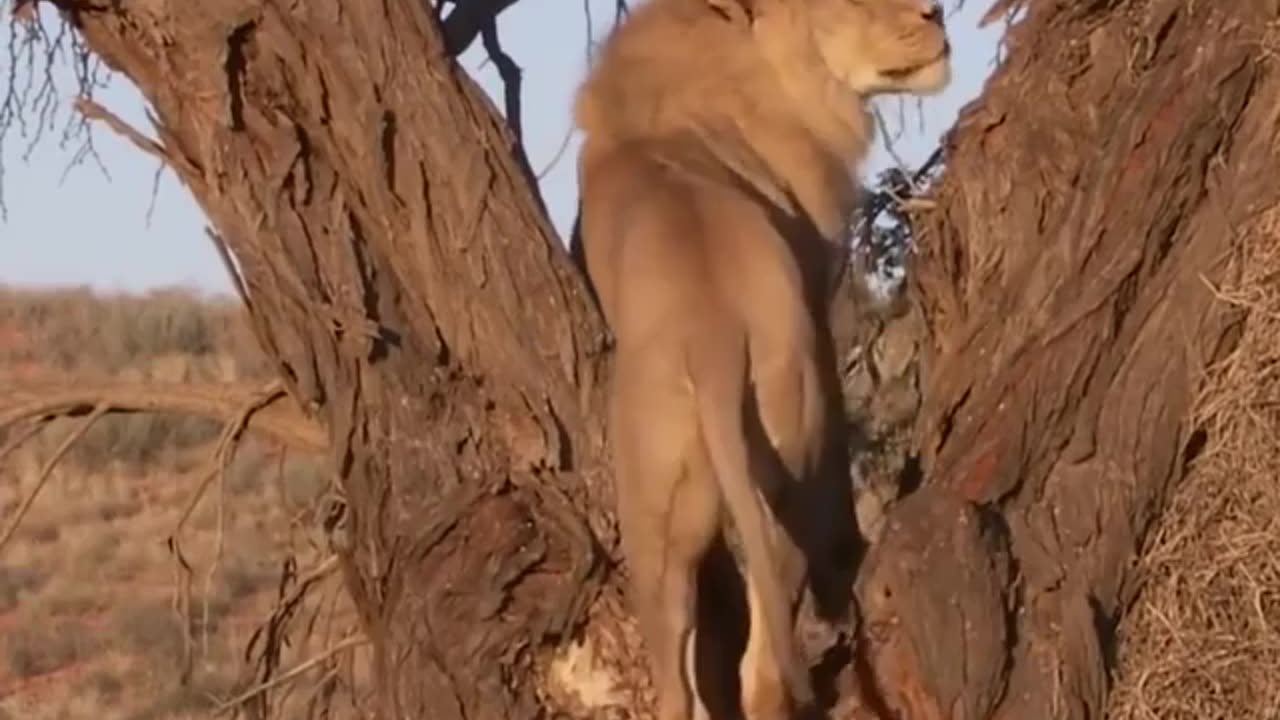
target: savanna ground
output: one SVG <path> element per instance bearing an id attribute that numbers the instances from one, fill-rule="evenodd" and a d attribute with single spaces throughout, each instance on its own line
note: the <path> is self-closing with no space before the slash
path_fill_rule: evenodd
<path id="1" fill-rule="evenodd" d="M 241 443 L 219 487 L 216 477 L 176 537 L 191 574 L 182 573 L 167 543 L 200 487 L 223 427 L 205 418 L 141 414 L 103 416 L 63 458 L 0 554 L 0 718 L 200 718 L 250 685 L 241 658 L 253 632 L 275 607 L 286 557 L 305 573 L 331 555 L 315 535 L 317 504 L 327 489 L 327 475 L 319 459 L 252 436 Z M 170 289 L 141 296 L 100 296 L 81 289 L 42 291 L 0 290 L 0 392 L 33 392 L 48 382 L 184 383 L 262 381 L 271 377 L 237 305 Z M 63 437 L 79 420 L 57 421 L 7 459 L 0 469 L 0 514 L 7 529 Z M 327 577 L 313 639 L 294 637 L 285 662 L 303 659 L 354 624 L 335 573 Z M 190 682 L 181 683 L 189 641 Z"/>
<path id="2" fill-rule="evenodd" d="M 212 484 L 176 537 L 192 573 L 184 577 L 167 543 L 199 491 L 222 426 L 206 419 L 143 414 L 107 416 L 70 449 L 0 555 L 0 718 L 202 718 L 254 688 L 253 669 L 241 660 L 255 630 L 279 608 L 278 590 L 286 557 L 300 575 L 329 558 L 317 516 L 329 484 L 321 458 L 289 450 L 254 435 L 241 444 L 222 482 Z M 1273 677 L 1280 660 L 1280 267 L 1280 225 L 1274 217 L 1250 231 L 1235 261 L 1242 270 L 1235 286 L 1214 288 L 1222 301 L 1253 312 L 1235 353 L 1209 373 L 1197 410 L 1207 443 L 1187 480 L 1177 489 L 1141 560 L 1146 585 L 1121 633 L 1108 716 L 1120 720 L 1163 718 L 1272 718 L 1280 716 L 1280 686 Z M 77 290 L 0 290 L 0 388 L 29 393 L 44 382 L 237 383 L 267 381 L 271 374 L 236 304 L 170 289 L 141 296 L 105 296 Z M 8 458 L 0 472 L 0 512 L 6 529 L 72 422 L 63 419 Z M 334 573 L 309 607 L 311 636 L 291 638 L 284 665 L 304 663 L 357 625 Z M 291 707 L 297 711 L 337 673 L 361 673 L 362 655 L 351 652 L 342 662 L 298 674 Z M 915 330 L 894 323 L 875 343 L 875 357 L 890 380 L 907 372 L 900 357 Z M 883 401 L 870 411 L 884 419 L 881 448 L 890 449 L 913 399 Z M 886 464 L 882 458 L 865 458 L 872 474 Z M 183 682 L 183 659 L 193 657 L 189 682 Z M 853 373 L 851 400 L 862 394 Z"/>

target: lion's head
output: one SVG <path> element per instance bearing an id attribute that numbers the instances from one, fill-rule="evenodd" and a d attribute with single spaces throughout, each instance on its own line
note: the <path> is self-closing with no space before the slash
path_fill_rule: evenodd
<path id="1" fill-rule="evenodd" d="M 729 15 L 749 20 L 759 41 L 768 46 L 783 38 L 783 43 L 808 42 L 821 58 L 828 71 L 854 92 L 865 97 L 882 93 L 905 92 L 920 94 L 933 94 L 945 88 L 950 80 L 950 48 L 944 27 L 942 10 L 935 0 L 707 0 L 711 6 Z"/>
<path id="2" fill-rule="evenodd" d="M 807 6 L 817 48 L 831 71 L 857 92 L 866 95 L 888 92 L 935 93 L 946 87 L 950 79 L 950 47 L 945 32 L 941 7 L 933 0 L 807 0 Z"/>
<path id="3" fill-rule="evenodd" d="M 826 233 L 841 225 L 856 193 L 849 167 L 860 162 L 869 146 L 872 128 L 864 100 L 880 93 L 934 94 L 950 82 L 950 51 L 940 10 L 932 0 L 648 0 L 638 5 L 601 48 L 577 97 L 574 117 L 587 136 L 583 155 L 599 156 L 631 141 L 668 143 L 669 152 L 676 138 L 696 137 L 722 163 L 747 177 L 767 194 L 792 193 Z"/>

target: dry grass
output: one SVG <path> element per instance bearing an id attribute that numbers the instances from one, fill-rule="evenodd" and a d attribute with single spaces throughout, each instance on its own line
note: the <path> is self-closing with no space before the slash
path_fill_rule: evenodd
<path id="1" fill-rule="evenodd" d="M 1250 235 L 1247 245 L 1236 258 L 1238 282 L 1219 291 L 1222 300 L 1250 311 L 1246 327 L 1236 351 L 1210 373 L 1197 407 L 1199 423 L 1210 432 L 1208 446 L 1174 495 L 1142 562 L 1148 582 L 1125 625 L 1117 683 L 1111 697 L 1108 716 L 1117 720 L 1183 720 L 1280 718 L 1280 509 L 1280 213 L 1275 213 Z"/>
<path id="2" fill-rule="evenodd" d="M 204 420 L 140 415 L 105 418 L 57 471 L 0 557 L 0 719 L 205 718 L 217 703 L 241 692 L 252 680 L 242 676 L 244 651 L 251 635 L 275 605 L 282 561 L 291 554 L 303 573 L 328 555 L 314 516 L 314 503 L 328 485 L 322 460 L 251 437 L 242 443 L 229 469 L 221 518 L 216 491 L 200 504 L 184 530 L 181 548 L 194 570 L 190 609 L 185 616 L 175 608 L 175 565 L 164 544 L 191 497 L 220 427 Z M 92 381 L 109 378 L 208 381 L 257 380 L 269 372 L 237 307 L 180 291 L 98 297 L 84 290 L 24 291 L 0 289 L 0 388 L 32 379 Z M 0 468 L 0 517 L 7 517 L 35 481 L 39 465 L 66 429 L 55 424 Z M 345 595 L 339 595 L 331 626 L 310 639 L 294 635 L 282 661 L 285 669 L 322 651 L 355 622 Z M 179 683 L 187 638 L 194 643 L 193 674 L 187 686 Z M 340 580 L 335 574 L 324 587 L 330 599 Z M 320 597 L 302 612 L 318 610 Z M 315 672 L 302 681 L 310 688 Z"/>
<path id="3" fill-rule="evenodd" d="M 174 565 L 164 545 L 195 485 L 194 474 L 179 475 L 154 466 L 143 472 L 120 469 L 91 473 L 67 467 L 54 478 L 0 561 L 0 709 L 24 718 L 94 718 L 102 716 L 136 718 L 203 717 L 214 698 L 225 698 L 240 690 L 241 657 L 251 633 L 273 607 L 281 560 L 292 551 L 304 569 L 320 562 L 321 553 L 300 548 L 300 538 L 318 547 L 313 524 L 298 523 L 299 509 L 317 497 L 303 498 L 302 488 L 324 489 L 314 478 L 309 485 L 299 478 L 319 475 L 313 458 L 285 464 L 283 478 L 294 477 L 296 506 L 280 502 L 282 481 L 270 449 L 251 442 L 233 468 L 228 490 L 224 548 L 220 561 L 213 567 L 218 528 L 216 503 L 205 502 L 192 518 L 183 546 L 195 571 L 191 609 L 186 621 L 197 650 L 194 689 L 181 689 L 178 676 L 184 645 L 183 620 L 174 610 Z M 9 499 L 26 490 L 34 478 L 0 472 L 0 498 Z M 287 654 L 286 666 L 321 650 L 324 642 L 302 643 Z M 205 572 L 216 567 L 205 596 Z M 339 614 L 338 626 L 352 618 Z"/>
<path id="4" fill-rule="evenodd" d="M 5 641 L 5 660 L 12 675 L 19 678 L 28 678 L 60 670 L 82 661 L 94 652 L 99 638 L 81 620 L 61 617 L 42 611 L 28 611 L 21 613 Z"/>

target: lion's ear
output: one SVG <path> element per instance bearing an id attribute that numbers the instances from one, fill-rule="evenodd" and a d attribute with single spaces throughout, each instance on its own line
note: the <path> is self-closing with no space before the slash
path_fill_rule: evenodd
<path id="1" fill-rule="evenodd" d="M 760 0 L 705 0 L 712 9 L 731 23 L 745 25 L 750 25 L 757 13 Z"/>

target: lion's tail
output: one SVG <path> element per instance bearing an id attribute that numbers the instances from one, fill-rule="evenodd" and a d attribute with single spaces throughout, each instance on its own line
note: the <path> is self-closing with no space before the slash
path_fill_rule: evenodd
<path id="1" fill-rule="evenodd" d="M 700 336 L 691 343 L 688 358 L 702 433 L 718 483 L 741 540 L 748 573 L 757 589 L 769 635 L 780 662 L 784 680 L 793 699 L 802 707 L 812 703 L 813 693 L 807 670 L 798 659 L 794 649 L 788 601 L 782 589 L 777 566 L 766 529 L 763 502 L 758 498 L 752 477 L 743 416 L 749 376 L 747 336 L 740 329 L 721 325 L 711 332 L 721 337 Z"/>

